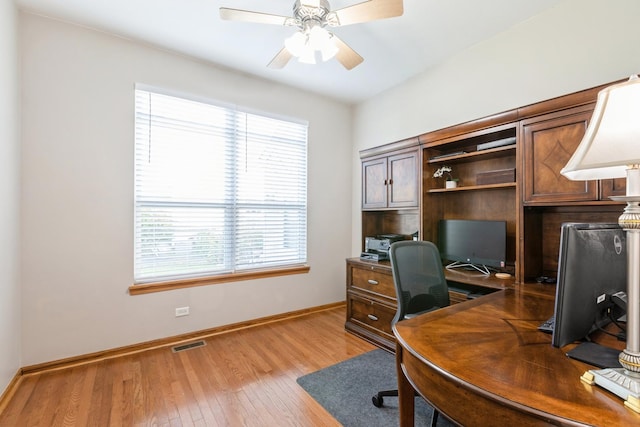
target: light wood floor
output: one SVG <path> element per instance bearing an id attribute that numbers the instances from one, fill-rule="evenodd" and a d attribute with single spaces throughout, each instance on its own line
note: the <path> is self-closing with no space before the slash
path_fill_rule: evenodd
<path id="1" fill-rule="evenodd" d="M 168 347 L 25 377 L 0 417 L 0 426 L 277 426 L 339 426 L 337 422 L 295 382 L 298 377 L 376 348 L 344 331 L 345 309 L 341 307 L 206 338 L 206 346 L 175 353 Z"/>

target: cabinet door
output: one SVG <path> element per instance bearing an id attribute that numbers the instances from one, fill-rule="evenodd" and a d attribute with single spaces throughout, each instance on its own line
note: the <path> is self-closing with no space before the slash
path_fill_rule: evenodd
<path id="1" fill-rule="evenodd" d="M 597 200 L 598 194 L 597 181 L 571 181 L 560 174 L 560 170 L 565 166 L 579 144 L 585 132 L 592 113 L 591 109 L 581 108 L 582 112 L 558 114 L 545 120 L 527 123 L 523 124 L 524 144 L 524 202 L 564 202 Z"/>
<path id="2" fill-rule="evenodd" d="M 418 151 L 411 152 L 394 155 L 388 158 L 388 172 L 389 176 L 388 187 L 389 191 L 388 196 L 388 206 L 392 208 L 411 207 L 417 207 L 419 199 L 418 192 L 419 185 L 418 178 Z"/>
<path id="3" fill-rule="evenodd" d="M 362 163 L 362 209 L 378 209 L 387 207 L 387 158 L 380 158 L 364 161 Z"/>
<path id="4" fill-rule="evenodd" d="M 612 196 L 626 196 L 626 178 L 619 178 L 615 179 L 609 179 L 600 181 L 601 190 L 600 192 L 602 200 L 608 200 Z"/>

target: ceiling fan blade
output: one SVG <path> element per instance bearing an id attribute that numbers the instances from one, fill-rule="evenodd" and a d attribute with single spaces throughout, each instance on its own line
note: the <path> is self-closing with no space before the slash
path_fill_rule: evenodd
<path id="1" fill-rule="evenodd" d="M 334 34 L 333 37 L 335 40 L 338 51 L 335 57 L 347 70 L 351 70 L 358 65 L 363 62 L 364 59 L 354 50 L 350 47 Z"/>
<path id="2" fill-rule="evenodd" d="M 257 12 L 220 7 L 220 17 L 225 20 L 229 20 L 247 22 L 268 24 L 281 25 L 288 25 L 288 22 L 293 18 L 289 17 L 276 15 Z"/>
<path id="3" fill-rule="evenodd" d="M 331 12 L 337 17 L 337 22 L 327 19 L 330 26 L 342 26 L 371 21 L 381 19 L 400 16 L 403 14 L 403 0 L 369 0 Z"/>
<path id="4" fill-rule="evenodd" d="M 285 46 L 276 55 L 267 66 L 274 69 L 281 69 L 286 66 L 289 61 L 293 56 Z"/>

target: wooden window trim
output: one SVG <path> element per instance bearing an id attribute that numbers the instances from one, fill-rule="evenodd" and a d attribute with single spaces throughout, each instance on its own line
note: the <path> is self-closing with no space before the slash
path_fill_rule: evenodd
<path id="1" fill-rule="evenodd" d="M 297 274 L 305 274 L 310 271 L 310 267 L 306 265 L 295 266 L 282 268 L 254 270 L 246 272 L 242 272 L 223 274 L 211 276 L 177 280 L 139 284 L 131 285 L 128 290 L 130 295 L 138 295 L 186 288 L 199 286 L 203 286 L 238 281 L 259 279 L 273 277 Z"/>

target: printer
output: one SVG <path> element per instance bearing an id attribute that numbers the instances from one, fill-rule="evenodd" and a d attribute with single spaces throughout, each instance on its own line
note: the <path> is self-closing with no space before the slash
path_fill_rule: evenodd
<path id="1" fill-rule="evenodd" d="M 365 260 L 377 261 L 388 260 L 389 258 L 389 251 L 391 244 L 397 241 L 405 240 L 408 236 L 397 234 L 382 234 L 374 237 L 365 237 L 365 250 L 361 254 L 360 259 Z"/>

